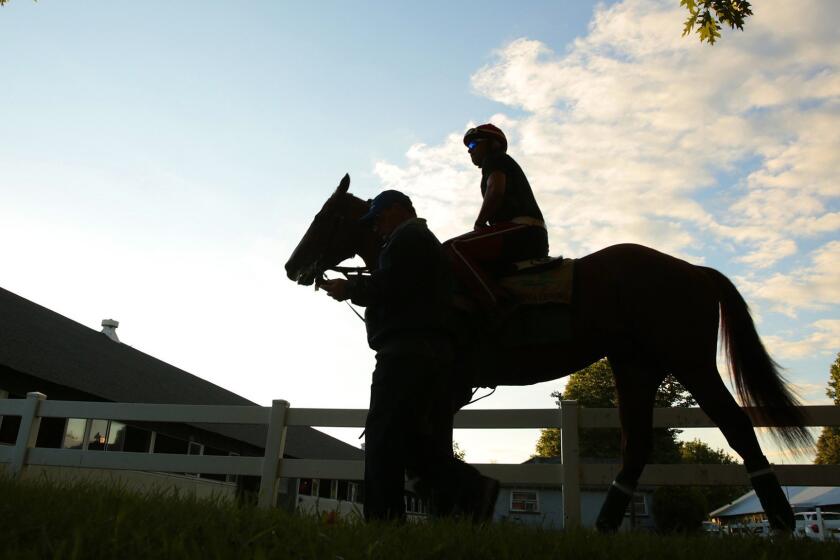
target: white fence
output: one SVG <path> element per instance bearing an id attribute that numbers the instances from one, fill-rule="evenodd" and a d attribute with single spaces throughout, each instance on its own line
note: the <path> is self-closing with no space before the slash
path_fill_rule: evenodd
<path id="1" fill-rule="evenodd" d="M 275 502 L 279 478 L 363 479 L 363 461 L 295 459 L 283 458 L 287 426 L 364 427 L 366 409 L 331 409 L 291 408 L 287 401 L 275 400 L 271 407 L 244 406 L 177 405 L 64 401 L 50 401 L 41 393 L 29 393 L 26 399 L 0 399 L 0 416 L 21 416 L 16 445 L 0 447 L 0 464 L 8 463 L 14 475 L 19 475 L 25 465 L 101 468 L 106 469 L 243 475 L 260 476 L 259 505 L 268 508 Z M 37 448 L 35 443 L 41 418 L 91 418 L 141 422 L 244 424 L 267 424 L 268 428 L 264 457 L 205 456 L 127 452 L 93 453 L 80 450 Z M 580 490 L 582 486 L 608 486 L 621 467 L 614 464 L 579 464 L 578 440 L 580 428 L 618 428 L 618 409 L 593 409 L 578 407 L 576 401 L 563 401 L 558 409 L 497 410 L 468 410 L 459 412 L 455 419 L 455 428 L 480 429 L 561 428 L 562 464 L 475 464 L 486 475 L 499 479 L 503 484 L 563 487 L 564 527 L 580 525 Z M 644 485 L 749 485 L 748 478 L 742 465 L 651 465 L 646 467 L 640 481 Z M 840 465 L 777 465 L 775 469 L 782 484 L 798 486 L 840 486 Z M 715 427 L 708 417 L 698 408 L 666 408 L 654 410 L 654 426 L 682 428 Z M 840 406 L 809 406 L 802 408 L 809 426 L 840 426 Z"/>

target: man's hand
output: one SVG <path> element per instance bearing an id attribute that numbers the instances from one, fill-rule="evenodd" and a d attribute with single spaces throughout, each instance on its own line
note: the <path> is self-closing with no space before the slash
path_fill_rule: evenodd
<path id="1" fill-rule="evenodd" d="M 328 295 L 339 302 L 348 299 L 347 288 L 348 281 L 345 279 L 332 279 L 322 282 L 318 287 L 327 292 Z"/>

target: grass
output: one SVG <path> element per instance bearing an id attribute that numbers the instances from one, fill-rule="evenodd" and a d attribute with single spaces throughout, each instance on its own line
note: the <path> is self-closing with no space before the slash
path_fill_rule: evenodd
<path id="1" fill-rule="evenodd" d="M 497 524 L 481 527 L 451 520 L 417 524 L 366 524 L 359 522 L 332 522 L 291 515 L 280 510 L 264 511 L 251 507 L 163 495 L 139 495 L 117 488 L 83 484 L 56 484 L 45 482 L 16 482 L 0 477 L 0 558 L 54 558 L 58 559 L 135 558 L 281 558 L 338 560 L 373 559 L 573 558 L 623 560 L 662 558 L 714 559 L 809 559 L 840 558 L 840 544 L 786 539 L 775 541 L 745 537 L 660 536 L 648 534 L 621 534 L 607 537 L 585 530 L 566 533 L 534 529 L 513 524 Z"/>

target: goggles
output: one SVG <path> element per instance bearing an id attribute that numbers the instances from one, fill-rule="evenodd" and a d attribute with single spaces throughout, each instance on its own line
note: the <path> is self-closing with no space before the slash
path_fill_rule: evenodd
<path id="1" fill-rule="evenodd" d="M 475 149 L 477 145 L 481 142 L 485 141 L 487 139 L 475 139 L 466 144 L 469 151 Z"/>

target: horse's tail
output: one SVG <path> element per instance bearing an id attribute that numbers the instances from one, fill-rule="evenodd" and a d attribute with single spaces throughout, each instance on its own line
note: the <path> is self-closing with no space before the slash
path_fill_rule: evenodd
<path id="1" fill-rule="evenodd" d="M 723 274 L 711 268 L 705 268 L 717 284 L 721 316 L 721 337 L 729 368 L 739 398 L 744 406 L 761 407 L 753 411 L 753 417 L 774 427 L 773 436 L 797 455 L 803 454 L 814 445 L 813 437 L 807 428 L 804 414 L 797 407 L 801 404 L 788 387 L 785 379 L 779 371 L 780 367 L 769 355 L 758 335 L 747 304 L 733 283 Z"/>

